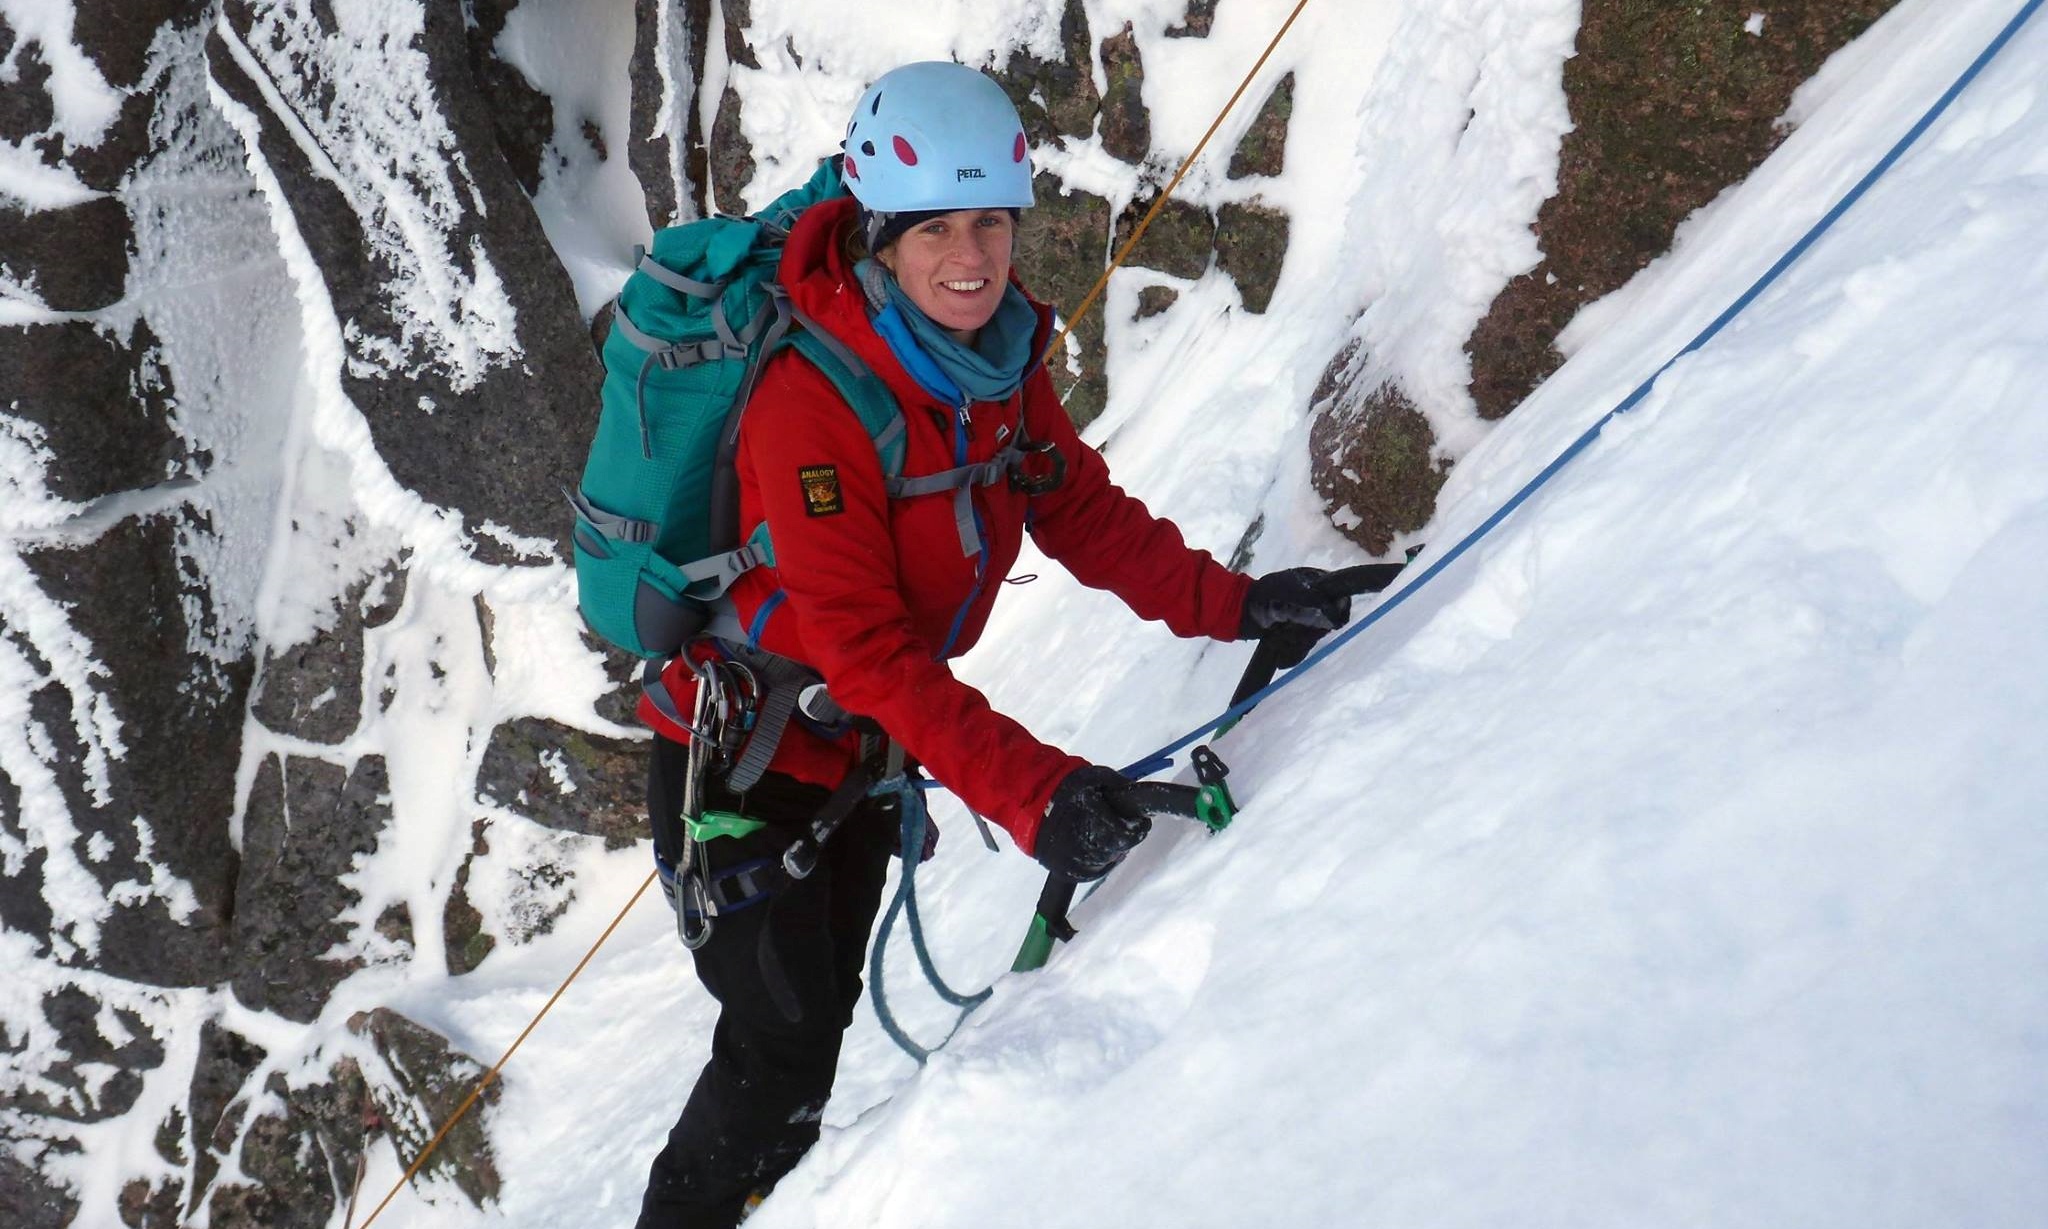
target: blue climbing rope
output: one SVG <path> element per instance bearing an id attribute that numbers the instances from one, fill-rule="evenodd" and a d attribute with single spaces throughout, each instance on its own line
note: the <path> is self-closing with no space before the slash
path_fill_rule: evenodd
<path id="1" fill-rule="evenodd" d="M 926 943 L 914 888 L 915 872 L 922 856 L 929 819 L 919 785 L 906 772 L 877 783 L 869 790 L 870 796 L 896 795 L 901 812 L 900 847 L 902 866 L 898 888 L 877 934 L 870 960 L 870 989 L 876 1014 L 887 1036 L 921 1065 L 939 1048 L 943 1048 L 971 1012 L 992 996 L 992 986 L 970 995 L 953 990 L 938 974 Z M 914 953 L 927 981 L 944 1001 L 960 1009 L 952 1028 L 938 1044 L 928 1049 L 915 1042 L 896 1020 L 887 1003 L 885 984 L 885 952 L 898 915 L 907 915 Z"/>
<path id="2" fill-rule="evenodd" d="M 1940 117 L 2040 8 L 2044 0 L 2029 0 L 1954 83 L 1870 171 L 1835 204 L 1795 245 L 1697 336 L 1573 442 L 1495 512 L 1407 584 L 1382 599 L 1364 617 L 1324 643 L 1294 669 L 1173 742 L 1122 770 L 1126 775 L 1141 778 L 1172 768 L 1175 755 L 1216 729 L 1243 716 L 1269 696 L 1296 681 L 1399 606 L 1486 536 L 1593 443 L 1611 421 L 1637 407 L 1650 393 L 1659 379 L 1683 357 L 1700 349 L 1739 316 L 1869 191 Z"/>

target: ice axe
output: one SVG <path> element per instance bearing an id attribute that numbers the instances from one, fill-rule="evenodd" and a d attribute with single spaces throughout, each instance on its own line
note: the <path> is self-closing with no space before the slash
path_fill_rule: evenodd
<path id="1" fill-rule="evenodd" d="M 1202 822 L 1214 834 L 1235 817 L 1235 805 L 1223 780 L 1229 770 L 1210 747 L 1202 744 L 1191 754 L 1200 786 L 1160 782 L 1133 783 L 1130 796 L 1150 813 L 1179 815 Z M 1079 882 L 1049 872 L 1030 925 L 1011 969 L 1015 972 L 1034 971 L 1044 966 L 1056 941 L 1070 941 L 1077 932 L 1067 916 Z M 1355 596 L 1384 590 L 1407 564 L 1403 563 L 1369 563 L 1332 571 L 1318 580 L 1317 586 L 1331 595 Z M 1231 709 L 1266 688 L 1279 670 L 1282 651 L 1272 640 L 1260 639 L 1231 696 Z M 1218 738 L 1235 725 L 1237 718 L 1216 727 Z M 1419 547 L 1407 552 L 1411 559 Z"/>
<path id="2" fill-rule="evenodd" d="M 1150 815 L 1173 815 L 1201 822 L 1212 834 L 1229 825 L 1236 811 L 1222 778 L 1228 770 L 1206 745 L 1195 752 L 1201 786 L 1167 782 L 1133 782 L 1122 796 Z M 1029 928 L 1011 969 L 1015 972 L 1035 971 L 1046 964 L 1055 941 L 1068 941 L 1077 933 L 1067 916 L 1080 881 L 1049 872 Z"/>

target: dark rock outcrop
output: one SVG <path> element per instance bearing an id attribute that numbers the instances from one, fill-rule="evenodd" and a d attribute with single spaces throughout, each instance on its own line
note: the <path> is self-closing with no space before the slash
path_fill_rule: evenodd
<path id="1" fill-rule="evenodd" d="M 736 89 L 729 85 L 723 91 L 713 123 L 711 144 L 708 157 L 713 198 L 718 212 L 740 216 L 747 211 L 742 190 L 751 182 L 757 168 L 751 145 L 741 128 L 741 102 Z"/>
<path id="2" fill-rule="evenodd" d="M 1311 478 L 1340 531 L 1374 556 L 1385 556 L 1397 534 L 1416 531 L 1428 523 L 1449 466 L 1434 457 L 1435 435 L 1428 422 L 1398 387 L 1385 382 L 1367 383 L 1365 357 L 1355 341 L 1330 364 L 1316 388 L 1310 434 Z"/>
<path id="3" fill-rule="evenodd" d="M 635 4 L 636 36 L 630 71 L 632 98 L 628 160 L 643 190 L 651 222 L 657 228 L 702 215 L 707 210 L 703 195 L 708 163 L 699 109 L 695 106 L 695 85 L 704 78 L 711 0 L 657 0 Z M 670 115 L 666 128 L 660 123 L 665 106 Z M 678 96 L 666 99 L 671 79 Z M 660 63 L 665 52 L 669 64 Z"/>
<path id="4" fill-rule="evenodd" d="M 350 1018 L 350 1030 L 369 1039 L 386 1065 L 393 1083 L 371 1080 L 369 1093 L 385 1130 L 389 1130 L 401 1156 L 415 1157 L 463 1104 L 488 1070 L 480 1062 L 454 1049 L 445 1037 L 392 1010 L 380 1008 Z M 496 1197 L 502 1185 L 485 1126 L 489 1110 L 500 1101 L 501 1085 L 493 1080 L 461 1120 L 450 1129 L 422 1170 L 451 1179 L 471 1200 L 479 1204 Z"/>
<path id="5" fill-rule="evenodd" d="M 1291 225 L 1286 213 L 1256 201 L 1244 204 L 1226 204 L 1218 210 L 1215 246 L 1219 267 L 1235 280 L 1247 312 L 1263 313 L 1269 304 L 1285 262 Z"/>
<path id="6" fill-rule="evenodd" d="M 330 1080 L 298 1088 L 289 1087 L 281 1075 L 271 1074 L 262 1088 L 272 1102 L 284 1107 L 254 1118 L 241 1138 L 240 1169 L 251 1181 L 222 1184 L 208 1198 L 209 1223 L 222 1229 L 321 1229 L 331 1222 L 339 1201 L 347 1198 L 353 1189 L 358 1160 L 380 1120 L 373 1114 L 367 1085 L 355 1061 L 343 1059 L 330 1073 Z"/>
<path id="7" fill-rule="evenodd" d="M 170 427 L 171 378 L 160 361 L 158 343 L 146 322 L 138 323 L 128 337 L 79 320 L 0 329 L 0 387 L 7 388 L 8 415 L 36 427 L 51 458 L 44 472 L 44 484 L 56 497 L 81 504 L 122 491 L 141 489 L 196 472 L 199 460 Z M 109 281 L 83 294 L 118 300 L 128 265 L 124 248 L 121 263 Z"/>
<path id="8" fill-rule="evenodd" d="M 1188 0 L 1186 15 L 1181 24 L 1169 27 L 1165 32 L 1167 37 L 1208 37 L 1212 28 L 1218 0 Z"/>
<path id="9" fill-rule="evenodd" d="M 159 985 L 207 985 L 221 980 L 226 970 L 226 937 L 237 857 L 228 837 L 244 710 L 253 665 L 245 659 L 222 662 L 193 654 L 189 645 L 215 640 L 213 594 L 189 557 L 179 553 L 178 537 L 210 531 L 206 514 L 181 507 L 161 516 L 123 521 L 87 545 L 52 547 L 23 557 L 43 593 L 68 605 L 71 626 L 91 643 L 113 688 L 104 700 L 119 722 L 125 753 L 104 763 L 105 790 L 91 780 L 95 753 L 78 738 L 73 706 L 84 700 L 54 682 L 31 696 L 31 709 L 53 741 L 55 779 L 83 841 L 102 842 L 107 856 L 82 860 L 110 893 L 120 884 L 156 885 L 167 871 L 189 886 L 193 911 L 178 917 L 163 891 L 122 892 L 102 928 L 97 968 L 111 975 Z"/>
<path id="10" fill-rule="evenodd" d="M 203 1200 L 209 1223 L 220 1229 L 315 1229 L 331 1223 L 341 1201 L 350 1198 L 363 1151 L 389 1136 L 402 1158 L 414 1158 L 466 1098 L 485 1068 L 452 1048 L 444 1037 L 396 1012 L 381 1008 L 350 1018 L 350 1030 L 369 1039 L 379 1059 L 368 1072 L 347 1056 L 332 1063 L 321 1080 L 291 1083 L 275 1071 L 256 1081 L 266 1055 L 262 1049 L 216 1020 L 204 1025 L 190 1103 L 190 1134 L 196 1153 L 190 1202 Z M 448 1178 L 477 1203 L 496 1196 L 500 1182 L 484 1131 L 484 1116 L 499 1097 L 493 1087 L 436 1149 L 425 1170 Z M 181 1223 L 149 1219 L 181 1193 L 176 1186 L 153 1189 L 137 1185 L 122 1200 L 138 1212 L 137 1225 Z M 228 1156 L 238 1155 L 240 1178 L 219 1183 Z"/>
<path id="11" fill-rule="evenodd" d="M 305 741 L 332 745 L 342 743 L 356 731 L 363 707 L 364 633 L 394 619 L 403 603 L 408 574 L 395 565 L 350 587 L 341 604 L 335 626 L 319 632 L 308 643 L 267 651 L 252 706 L 252 712 L 267 728 Z"/>
<path id="12" fill-rule="evenodd" d="M 1070 319 L 1105 268 L 1104 250 L 1110 219 L 1109 203 L 1101 197 L 1078 191 L 1062 194 L 1057 178 L 1042 173 L 1033 181 L 1037 205 L 1023 215 L 1016 246 L 1016 263 L 1035 294 L 1059 309 L 1063 322 Z M 1107 380 L 1104 368 L 1104 318 L 1098 305 L 1079 321 L 1074 340 L 1078 341 L 1080 372 L 1071 372 L 1068 358 L 1056 355 L 1050 366 L 1070 419 L 1082 427 L 1101 414 L 1107 400 Z"/>
<path id="13" fill-rule="evenodd" d="M 98 1020 L 103 1008 L 99 1000 L 74 985 L 44 995 L 40 1011 L 54 1035 L 55 1049 L 64 1056 L 40 1071 L 42 1081 L 56 1087 L 51 1093 L 32 1089 L 13 1093 L 10 1105 L 28 1113 L 85 1123 L 99 1122 L 125 1114 L 132 1109 L 143 1089 L 143 1073 L 161 1066 L 165 1058 L 164 1042 L 132 1010 L 110 1009 L 124 1040 L 116 1045 L 101 1030 Z M 113 1068 L 112 1074 L 101 1078 L 88 1074 L 86 1067 Z"/>
<path id="14" fill-rule="evenodd" d="M 1544 249 L 1543 263 L 1509 283 L 1467 343 L 1473 366 L 1472 393 L 1483 418 L 1504 416 L 1562 363 L 1553 341 L 1579 308 L 1617 289 L 1670 246 L 1678 224 L 1757 167 L 1787 134 L 1777 124 L 1795 90 L 1831 54 L 1892 8 L 1897 0 L 1848 0 L 1833 4 L 1764 0 L 1743 6 L 1647 5 L 1611 1 L 1584 5 L 1576 55 L 1566 63 L 1564 83 L 1573 125 L 1561 148 L 1558 191 L 1543 207 L 1534 226 Z M 1745 32 L 1752 13 L 1765 18 L 1760 34 Z"/>
<path id="15" fill-rule="evenodd" d="M 126 207 L 114 196 L 99 196 L 70 207 L 26 214 L 0 206 L 0 274 L 29 288 L 50 307 L 59 311 L 90 312 L 112 305 L 122 297 L 133 244 L 133 227 Z M 9 388 L 28 390 L 39 386 L 14 384 Z"/>
<path id="16" fill-rule="evenodd" d="M 1148 286 L 1140 291 L 1136 319 L 1143 320 L 1161 314 L 1170 309 L 1180 296 L 1179 291 L 1171 287 L 1161 286 Z"/>
<path id="17" fill-rule="evenodd" d="M 1291 72 L 1284 76 L 1270 94 L 1233 153 L 1227 172 L 1228 178 L 1237 179 L 1255 176 L 1277 176 L 1284 171 L 1286 140 L 1293 107 L 1295 75 Z"/>
<path id="18" fill-rule="evenodd" d="M 360 958 L 332 959 L 327 953 L 350 937 L 339 916 L 360 897 L 342 881 L 360 858 L 373 852 L 390 815 L 387 780 L 381 757 L 365 757 L 350 770 L 301 756 L 281 762 L 273 756 L 260 767 L 244 819 L 242 875 L 236 891 L 233 990 L 242 1004 L 301 1021 L 313 1021 L 335 985 L 362 965 Z"/>
<path id="19" fill-rule="evenodd" d="M 1155 270 L 1188 280 L 1198 279 L 1206 272 L 1216 251 L 1217 225 L 1215 217 L 1205 208 L 1176 197 L 1170 198 L 1146 227 L 1126 264 Z M 1157 200 L 1156 194 L 1133 202 L 1118 222 L 1114 241 L 1118 251 L 1128 242 Z"/>
<path id="20" fill-rule="evenodd" d="M 497 57 L 493 46 L 520 0 L 466 0 L 465 8 L 472 19 L 466 30 L 467 59 L 477 90 L 486 103 L 497 147 L 521 188 L 530 195 L 539 190 L 543 160 L 554 138 L 555 122 L 553 99 L 530 83 L 520 70 Z"/>
<path id="21" fill-rule="evenodd" d="M 470 898 L 468 888 L 477 859 L 490 853 L 487 838 L 490 822 L 479 819 L 472 824 L 472 843 L 470 853 L 458 869 L 454 883 L 443 911 L 443 939 L 446 963 L 451 974 L 458 976 L 474 971 L 495 948 L 498 939 L 484 928 L 484 919 Z"/>
<path id="22" fill-rule="evenodd" d="M 5 1213 L 9 1229 L 68 1229 L 75 1224 L 79 1205 L 68 1191 L 44 1179 L 34 1167 L 20 1159 L 10 1149 L 0 1148 L 0 1213 Z M 9 1142 L 5 1131 L 0 1131 L 0 1143 Z"/>
<path id="23" fill-rule="evenodd" d="M 1081 0 L 1066 0 L 1060 24 L 1062 58 L 1043 61 L 1025 51 L 1017 51 L 995 75 L 1016 107 L 1034 145 L 1053 144 L 1065 138 L 1085 139 L 1092 134 L 1103 103 L 1094 81 L 1088 23 Z"/>
<path id="24" fill-rule="evenodd" d="M 204 1193 L 219 1171 L 221 1158 L 230 1152 L 239 1134 L 248 1109 L 243 1090 L 267 1054 L 261 1047 L 214 1019 L 203 1025 L 189 1096 L 187 1117 L 194 1155 L 194 1193 Z"/>
<path id="25" fill-rule="evenodd" d="M 272 84 L 302 104 L 296 118 L 346 174 L 357 160 L 383 156 L 349 147 L 354 135 L 382 121 L 344 88 L 351 63 L 302 52 L 318 31 L 313 11 L 285 11 L 246 0 L 228 0 L 209 46 L 209 65 L 219 87 L 260 119 L 259 150 L 320 270 L 348 349 L 342 387 L 368 422 L 379 453 L 398 480 L 430 501 L 461 513 L 479 559 L 504 564 L 532 557 L 504 539 L 503 530 L 550 542 L 566 558 L 557 489 L 571 480 L 587 439 L 587 396 L 600 378 L 570 286 L 503 155 L 493 106 L 471 76 L 468 38 L 456 0 L 426 0 L 424 26 L 415 43 L 439 89 L 415 104 L 434 107 L 460 157 L 420 164 L 411 150 L 392 150 L 400 180 L 419 193 L 411 205 L 434 224 L 428 236 L 398 230 L 378 198 L 350 199 L 313 161 L 223 40 L 237 37 Z"/>
<path id="26" fill-rule="evenodd" d="M 646 834 L 644 790 L 646 743 L 601 737 L 538 718 L 523 718 L 498 725 L 484 754 L 477 781 L 478 793 L 487 801 L 520 814 L 550 829 L 602 837 L 609 848 L 625 847 Z"/>
<path id="27" fill-rule="evenodd" d="M 1115 157 L 1134 164 L 1143 164 L 1151 153 L 1149 114 L 1143 103 L 1144 73 L 1142 59 L 1132 27 L 1127 22 L 1122 31 L 1102 41 L 1100 53 L 1107 84 L 1101 103 L 1100 130 L 1103 149 Z"/>

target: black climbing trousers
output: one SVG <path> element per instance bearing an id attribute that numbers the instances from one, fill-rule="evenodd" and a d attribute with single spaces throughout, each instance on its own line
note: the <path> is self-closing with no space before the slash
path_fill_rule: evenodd
<path id="1" fill-rule="evenodd" d="M 842 1039 L 862 991 L 861 969 L 899 828 L 895 801 L 868 800 L 827 841 L 816 871 L 763 902 L 717 917 L 709 941 L 693 953 L 698 979 L 720 1004 L 710 1055 L 665 1146 L 653 1162 L 638 1229 L 731 1229 L 751 1192 L 769 1188 L 795 1165 L 818 1138 L 820 1118 L 832 1088 Z M 806 825 L 825 801 L 828 791 L 770 773 L 743 800 L 710 785 L 705 805 L 780 824 Z M 657 736 L 650 772 L 649 806 L 657 844 L 671 861 L 680 850 L 680 816 L 686 749 Z M 787 842 L 767 831 L 739 838 L 716 838 L 702 847 L 712 870 L 778 855 Z"/>

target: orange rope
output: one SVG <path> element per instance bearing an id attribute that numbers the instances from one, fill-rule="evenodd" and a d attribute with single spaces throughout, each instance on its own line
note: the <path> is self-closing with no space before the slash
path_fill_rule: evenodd
<path id="1" fill-rule="evenodd" d="M 368 1229 L 391 1201 L 414 1177 L 439 1144 L 475 1103 L 517 1050 L 580 974 L 656 879 L 656 872 L 650 872 L 648 876 L 546 1003 L 471 1092 L 462 1104 L 440 1128 L 407 1169 L 405 1174 L 363 1222 L 363 1229 Z"/>
<path id="2" fill-rule="evenodd" d="M 1309 2 L 1300 0 L 1192 152 L 1190 153 L 1074 314 L 1048 347 L 1047 360 L 1061 349 L 1075 324 L 1091 309 L 1101 295 L 1113 273 L 1120 268 L 1164 205 L 1254 80 Z M 411 1181 L 453 1127 L 466 1115 L 500 1071 L 603 946 L 657 877 L 652 872 L 531 1021 L 413 1161 L 399 1181 L 362 1223 L 368 1229 L 396 1196 Z"/>
<path id="3" fill-rule="evenodd" d="M 1308 0 L 1299 0 L 1292 12 L 1191 153 L 1186 158 L 1153 205 L 1115 256 L 1111 264 L 1050 344 L 1042 361 L 1049 365 L 1081 318 L 1091 309 L 1103 292 L 1112 274 L 1122 266 L 1143 235 L 1231 111 L 1242 97 L 1308 3 Z"/>

